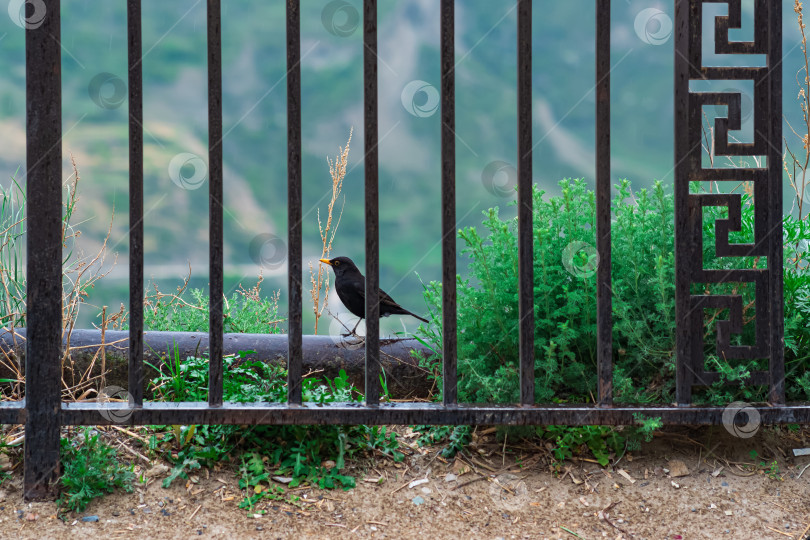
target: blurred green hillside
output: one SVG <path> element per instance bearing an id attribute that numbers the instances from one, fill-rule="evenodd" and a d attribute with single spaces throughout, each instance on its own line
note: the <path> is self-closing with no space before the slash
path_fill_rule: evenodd
<path id="1" fill-rule="evenodd" d="M 438 2 L 434 0 L 379 0 L 381 283 L 400 303 L 417 312 L 425 310 L 419 280 L 440 279 L 440 118 L 435 100 L 440 79 Z M 205 1 L 199 0 L 143 0 L 146 275 L 171 290 L 191 264 L 194 286 L 207 285 L 207 183 L 194 190 L 183 189 L 169 178 L 172 158 L 184 152 L 207 159 L 207 138 Z M 260 267 L 250 257 L 250 240 L 267 232 L 286 239 L 286 72 L 284 2 L 280 0 L 225 0 L 222 13 L 227 290 L 255 279 Z M 115 208 L 110 246 L 118 255 L 117 265 L 88 299 L 91 305 L 127 303 L 128 181 L 127 101 L 120 82 L 127 81 L 126 1 L 62 0 L 64 176 L 71 174 L 69 155 L 74 154 L 82 176 L 76 222 L 82 221 L 82 244 L 87 253 L 98 249 Z M 363 265 L 363 96 L 361 0 L 302 0 L 301 18 L 305 264 L 320 255 L 316 209 L 324 213 L 331 185 L 325 156 L 335 155 L 353 126 L 355 130 L 345 187 L 345 208 L 333 254 L 350 256 Z M 516 19 L 514 1 L 463 0 L 456 6 L 457 164 L 457 212 L 460 227 L 480 223 L 481 211 L 494 205 L 510 216 L 512 171 L 506 166 L 487 181 L 488 164 L 516 162 Z M 534 179 L 544 189 L 553 193 L 561 177 L 581 177 L 594 182 L 594 0 L 535 1 L 533 55 Z M 671 185 L 673 165 L 673 41 L 671 33 L 672 2 L 632 0 L 613 3 L 612 85 L 613 175 L 643 186 L 658 178 Z M 24 34 L 5 13 L 0 13 L 0 165 L 4 186 L 25 161 Z M 794 75 L 801 61 L 791 2 L 785 1 L 785 94 L 787 118 L 798 119 Z M 266 289 L 282 289 L 282 306 L 286 306 L 286 266 L 264 270 Z M 732 35 L 740 40 L 753 36 L 753 1 L 746 1 L 743 30 Z M 83 314 L 85 326 L 94 320 L 96 309 L 89 306 Z M 193 177 L 195 168 L 187 162 L 181 173 Z M 723 14 L 727 7 L 713 4 L 711 13 Z"/>

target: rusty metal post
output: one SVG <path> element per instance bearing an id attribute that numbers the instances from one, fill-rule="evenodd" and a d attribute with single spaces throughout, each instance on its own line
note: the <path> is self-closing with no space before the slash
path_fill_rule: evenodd
<path id="1" fill-rule="evenodd" d="M 28 500 L 54 497 L 58 474 L 60 442 L 62 293 L 62 194 L 60 0 L 47 0 L 37 4 L 23 4 L 27 12 L 19 14 L 25 27 L 26 59 L 26 122 L 27 264 L 26 269 L 27 291 L 27 322 L 25 406 L 26 410 L 24 464 L 24 498 Z"/>

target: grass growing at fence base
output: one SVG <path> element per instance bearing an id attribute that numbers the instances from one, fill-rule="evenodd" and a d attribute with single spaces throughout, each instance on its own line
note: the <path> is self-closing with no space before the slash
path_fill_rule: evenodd
<path id="1" fill-rule="evenodd" d="M 105 443 L 89 426 L 81 430 L 81 435 L 72 439 L 61 438 L 61 458 L 63 473 L 60 479 L 61 492 L 57 504 L 61 513 L 69 511 L 82 512 L 93 499 L 113 492 L 117 487 L 129 492 L 133 491 L 132 483 L 135 477 L 133 467 L 120 463 L 115 449 Z"/>
<path id="2" fill-rule="evenodd" d="M 152 447 L 172 463 L 172 471 L 162 484 L 167 488 L 176 478 L 186 478 L 191 470 L 221 462 L 237 455 L 239 484 L 245 491 L 242 507 L 251 511 L 262 498 L 290 500 L 285 490 L 271 480 L 273 476 L 289 477 L 288 486 L 295 487 L 305 482 L 326 489 L 355 487 L 355 478 L 344 470 L 346 459 L 359 456 L 371 451 L 380 451 L 398 461 L 402 458 L 395 435 L 382 426 L 272 426 L 203 425 L 199 426 L 155 426 Z M 243 352 L 236 356 L 225 358 L 224 400 L 235 402 L 286 402 L 286 369 L 245 358 L 251 352 Z M 175 354 L 176 361 L 151 382 L 155 393 L 166 401 L 207 401 L 208 361 L 204 358 L 177 359 Z M 301 383 L 304 402 L 326 403 L 359 401 L 363 398 L 350 384 L 344 370 L 335 380 L 305 377 Z"/>

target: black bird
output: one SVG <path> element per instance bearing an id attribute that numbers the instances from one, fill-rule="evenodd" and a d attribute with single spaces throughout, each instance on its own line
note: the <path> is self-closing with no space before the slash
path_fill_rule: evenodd
<path id="1" fill-rule="evenodd" d="M 332 259 L 318 259 L 323 263 L 332 266 L 335 274 L 335 288 L 340 299 L 344 305 L 351 313 L 360 318 L 351 333 L 353 335 L 360 321 L 365 318 L 365 278 L 352 260 L 347 257 L 337 257 Z M 380 288 L 379 292 L 380 310 L 380 317 L 398 314 L 403 315 L 409 315 L 425 323 L 429 323 L 429 321 L 405 309 L 398 304 L 386 293 Z"/>

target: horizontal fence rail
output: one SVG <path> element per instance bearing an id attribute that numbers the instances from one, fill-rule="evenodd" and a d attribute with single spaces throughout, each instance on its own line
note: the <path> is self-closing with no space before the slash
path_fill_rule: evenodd
<path id="1" fill-rule="evenodd" d="M 223 402 L 223 170 L 221 0 L 207 0 L 210 265 L 209 399 L 207 403 L 169 403 L 144 401 L 143 258 L 143 102 L 141 1 L 128 0 L 130 263 L 129 403 L 66 403 L 60 399 L 61 347 L 61 101 L 60 0 L 42 0 L 46 7 L 43 23 L 26 28 L 28 282 L 28 322 L 26 348 L 26 395 L 24 401 L 0 403 L 0 423 L 26 423 L 25 494 L 27 498 L 51 497 L 58 472 L 59 441 L 61 425 L 130 424 L 633 424 L 639 413 L 672 424 L 714 424 L 726 421 L 728 408 L 692 405 L 692 388 L 717 381 L 719 375 L 704 370 L 703 309 L 728 307 L 729 319 L 717 322 L 717 351 L 735 358 L 769 360 L 768 372 L 754 372 L 749 382 L 770 385 L 770 403 L 749 406 L 735 423 L 744 423 L 754 414 L 764 422 L 810 422 L 810 404 L 785 404 L 784 386 L 781 215 L 781 3 L 756 0 L 754 42 L 729 42 L 728 29 L 741 27 L 741 1 L 729 1 L 729 15 L 704 22 L 702 6 L 715 0 L 675 0 L 675 125 L 677 312 L 677 404 L 630 407 L 614 404 L 611 269 L 610 0 L 595 0 L 595 73 L 596 111 L 597 374 L 598 394 L 593 405 L 535 404 L 533 177 L 532 164 L 532 0 L 517 0 L 517 148 L 519 365 L 520 403 L 505 405 L 458 404 L 456 271 L 455 36 L 454 0 L 440 0 L 440 22 L 442 241 L 443 403 L 380 403 L 379 270 L 378 56 L 377 0 L 363 0 L 364 153 L 366 328 L 364 359 L 365 403 L 312 404 L 302 402 L 303 331 L 302 312 L 302 185 L 300 0 L 286 0 L 287 140 L 289 333 L 287 338 L 288 402 L 239 404 Z M 740 257 L 754 254 L 768 259 L 764 270 L 739 269 L 720 274 L 702 268 L 701 212 L 705 206 L 726 206 L 730 219 L 717 222 L 718 239 L 739 228 L 739 196 L 690 194 L 689 183 L 695 181 L 734 181 L 753 180 L 758 205 L 755 243 L 749 246 L 717 243 L 718 256 Z M 715 119 L 719 155 L 767 155 L 765 168 L 708 170 L 701 165 L 700 118 L 703 105 L 726 105 L 729 117 Z M 756 137 L 753 144 L 728 143 L 728 131 L 740 128 L 740 94 L 730 93 L 693 93 L 688 85 L 694 79 L 755 80 Z M 757 343 L 749 348 L 730 345 L 729 336 L 741 330 L 740 295 L 693 295 L 692 283 L 754 282 L 756 284 Z M 768 64 L 760 68 L 703 67 L 701 55 L 704 24 L 714 24 L 717 54 L 764 54 Z"/>
<path id="2" fill-rule="evenodd" d="M 665 424 L 680 425 L 707 425 L 728 423 L 729 410 L 734 414 L 734 423 L 745 425 L 752 416 L 765 424 L 788 423 L 810 424 L 810 407 L 806 404 L 791 404 L 775 407 L 770 404 L 749 404 L 735 408 L 712 406 L 696 406 L 688 407 L 647 405 L 643 406 L 617 406 L 599 409 L 588 405 L 545 405 L 533 407 L 515 407 L 511 405 L 462 405 L 447 406 L 437 403 L 382 403 L 375 407 L 352 403 L 323 404 L 307 403 L 292 408 L 285 403 L 227 403 L 215 408 L 199 402 L 148 402 L 138 409 L 125 403 L 102 404 L 82 402 L 62 403 L 60 415 L 64 425 L 241 424 L 356 424 L 379 425 L 401 424 L 454 425 L 474 424 L 483 425 L 629 425 L 636 423 L 635 416 L 660 417 Z M 5 423 L 24 423 L 29 415 L 23 402 L 1 402 L 0 407 L 0 422 Z"/>

